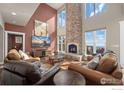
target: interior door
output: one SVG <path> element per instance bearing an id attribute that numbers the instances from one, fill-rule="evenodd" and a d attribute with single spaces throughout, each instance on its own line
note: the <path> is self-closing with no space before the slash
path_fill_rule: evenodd
<path id="1" fill-rule="evenodd" d="M 9 50 L 13 49 L 22 50 L 23 46 L 23 35 L 9 34 L 8 35 L 8 53 L 9 51 Z"/>

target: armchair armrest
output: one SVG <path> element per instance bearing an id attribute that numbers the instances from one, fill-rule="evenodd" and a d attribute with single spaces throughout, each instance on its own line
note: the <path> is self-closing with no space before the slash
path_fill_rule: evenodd
<path id="1" fill-rule="evenodd" d="M 104 73 L 94 70 L 90 69 L 86 67 L 80 66 L 82 65 L 69 64 L 69 67 L 68 68 L 72 70 L 76 71 L 82 74 L 83 76 L 84 74 L 84 77 L 88 80 L 92 81 L 96 84 L 101 84 L 114 85 L 118 85 L 122 84 L 122 80 L 121 79 L 117 79 L 115 78 L 111 75 Z"/>
<path id="2" fill-rule="evenodd" d="M 60 67 L 58 66 L 61 64 L 56 63 L 55 65 L 42 75 L 41 79 L 33 85 L 41 85 L 46 83 L 44 82 L 48 82 L 46 81 L 53 76 L 59 71 Z"/>

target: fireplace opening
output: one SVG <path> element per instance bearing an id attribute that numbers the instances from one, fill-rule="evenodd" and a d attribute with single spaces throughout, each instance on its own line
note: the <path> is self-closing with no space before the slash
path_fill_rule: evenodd
<path id="1" fill-rule="evenodd" d="M 68 47 L 69 51 L 68 49 L 69 53 L 77 53 L 77 45 L 73 44 L 70 44 Z"/>

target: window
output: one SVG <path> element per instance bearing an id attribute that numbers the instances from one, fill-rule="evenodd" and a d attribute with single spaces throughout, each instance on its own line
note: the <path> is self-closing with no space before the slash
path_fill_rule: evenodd
<path id="1" fill-rule="evenodd" d="M 86 18 L 89 17 L 91 17 L 97 14 L 104 12 L 106 9 L 106 4 L 104 3 L 86 3 L 85 9 L 86 13 Z"/>
<path id="2" fill-rule="evenodd" d="M 65 39 L 66 41 L 66 9 L 64 5 L 62 8 L 58 10 L 57 15 L 57 50 L 60 52 L 65 52 L 66 44 Z"/>
<path id="3" fill-rule="evenodd" d="M 86 53 L 89 54 L 99 53 L 103 53 L 105 51 L 106 47 L 106 29 L 102 29 L 93 31 L 87 32 L 85 32 L 85 39 L 86 51 L 87 49 Z"/>
<path id="4" fill-rule="evenodd" d="M 65 51 L 65 36 L 58 36 L 58 51 Z"/>
<path id="5" fill-rule="evenodd" d="M 58 28 L 61 28 L 65 26 L 66 14 L 65 9 L 64 9 L 58 12 Z"/>

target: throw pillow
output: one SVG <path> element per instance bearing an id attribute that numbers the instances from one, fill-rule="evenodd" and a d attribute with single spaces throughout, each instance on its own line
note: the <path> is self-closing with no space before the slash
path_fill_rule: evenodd
<path id="1" fill-rule="evenodd" d="M 93 69 L 93 70 L 96 69 L 97 66 L 99 61 L 99 57 L 97 56 L 96 56 L 87 64 L 88 68 Z"/>
<path id="2" fill-rule="evenodd" d="M 19 54 L 20 54 L 23 60 L 25 60 L 29 59 L 29 56 L 25 53 L 23 51 L 19 50 Z"/>
<path id="3" fill-rule="evenodd" d="M 115 54 L 109 53 L 107 54 L 105 54 L 101 59 L 98 65 L 96 70 L 106 73 L 111 73 L 117 66 L 117 58 Z"/>
<path id="4" fill-rule="evenodd" d="M 99 63 L 97 63 L 93 61 L 93 62 L 88 63 L 88 68 L 93 69 L 93 70 L 96 69 L 96 68 L 98 64 Z"/>
<path id="5" fill-rule="evenodd" d="M 21 58 L 21 57 L 17 50 L 15 49 L 11 49 L 7 55 L 8 60 L 20 60 Z"/>

